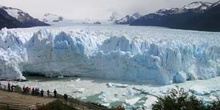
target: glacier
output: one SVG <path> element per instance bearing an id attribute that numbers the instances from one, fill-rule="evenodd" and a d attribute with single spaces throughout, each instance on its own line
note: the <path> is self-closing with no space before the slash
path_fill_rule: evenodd
<path id="1" fill-rule="evenodd" d="M 74 76 L 96 78 L 119 80 L 164 85 L 175 83 L 181 83 L 190 80 L 205 79 L 209 79 L 220 75 L 220 33 L 216 32 L 204 32 L 179 30 L 155 27 L 141 27 L 119 26 L 87 26 L 54 27 L 42 27 L 10 29 L 5 28 L 1 29 L 0 34 L 0 79 L 25 79 L 22 73 L 43 75 L 47 77 L 66 76 Z"/>

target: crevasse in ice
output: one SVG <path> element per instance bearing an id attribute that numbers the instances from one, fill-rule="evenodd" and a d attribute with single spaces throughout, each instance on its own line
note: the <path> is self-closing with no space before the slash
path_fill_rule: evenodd
<path id="1" fill-rule="evenodd" d="M 151 27 L 139 27 L 117 26 L 113 27 L 107 26 L 78 26 L 74 27 L 48 27 L 47 29 L 38 27 L 39 28 L 15 29 L 7 29 L 5 28 L 0 31 L 0 79 L 24 79 L 22 73 L 24 72 L 41 74 L 47 76 L 58 76 L 62 75 L 69 76 L 78 76 L 130 81 L 158 84 L 167 84 L 184 82 L 188 80 L 203 79 L 208 79 L 220 75 L 220 47 L 219 43 L 220 39 L 220 33 L 185 31 Z"/>

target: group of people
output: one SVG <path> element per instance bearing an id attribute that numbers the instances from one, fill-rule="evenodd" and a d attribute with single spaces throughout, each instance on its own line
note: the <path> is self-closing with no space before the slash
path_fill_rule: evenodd
<path id="1" fill-rule="evenodd" d="M 33 86 L 32 90 L 31 88 L 27 86 L 28 87 L 23 86 L 23 94 L 29 94 L 37 96 L 41 95 L 39 96 L 43 97 L 44 95 L 44 90 L 43 89 L 35 88 Z M 57 93 L 56 89 L 53 91 L 54 95 L 53 95 L 55 99 L 57 97 Z M 50 92 L 51 91 L 47 90 L 47 97 L 48 97 L 52 96 L 50 94 Z"/>
<path id="2" fill-rule="evenodd" d="M 7 84 L 8 88 L 8 91 L 14 91 L 16 86 L 15 85 L 11 85 L 8 81 L 8 86 Z"/>
<path id="3" fill-rule="evenodd" d="M 40 95 L 42 97 L 44 97 L 44 90 L 43 89 L 35 88 L 33 86 L 33 88 L 26 86 L 27 87 L 23 86 L 22 91 L 23 94 L 30 94 L 35 96 L 39 96 Z M 11 84 L 12 83 L 8 82 L 7 87 L 7 89 L 6 88 L 6 85 L 4 85 L 6 90 L 11 91 L 13 91 L 11 92 L 15 91 L 16 86 Z M 53 97 L 56 98 L 57 98 L 57 93 L 56 88 L 53 92 Z M 47 97 L 51 97 L 52 95 L 49 94 L 51 93 L 50 90 L 45 91 L 47 92 Z M 68 95 L 67 94 L 63 94 L 65 95 L 63 96 L 65 100 L 66 101 L 67 101 Z M 1 81 L 0 83 L 1 88 L 2 86 Z"/>

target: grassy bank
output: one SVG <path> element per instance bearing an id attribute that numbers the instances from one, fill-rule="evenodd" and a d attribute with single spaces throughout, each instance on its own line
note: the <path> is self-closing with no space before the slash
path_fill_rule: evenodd
<path id="1" fill-rule="evenodd" d="M 14 100 L 17 102 L 19 102 L 19 101 L 16 101 L 15 99 L 23 99 L 21 98 L 20 97 L 26 97 L 31 98 L 31 100 L 38 99 L 52 99 L 52 101 L 45 103 L 38 102 L 32 103 L 33 106 L 34 105 L 40 110 L 110 110 L 110 108 L 103 106 L 99 104 L 88 102 L 83 102 L 70 96 L 68 96 L 67 102 L 64 98 L 64 96 L 58 93 L 56 97 L 53 95 L 46 96 L 46 95 L 41 96 L 40 93 L 36 94 L 32 94 L 32 91 L 26 91 L 24 93 L 24 88 L 22 88 L 18 86 L 13 85 L 13 89 L 7 85 L 1 85 L 1 91 L 5 92 L 5 94 L 13 94 L 12 100 L 11 98 L 10 101 L 12 101 Z M 20 101 L 20 103 L 20 105 L 30 106 L 31 104 L 30 105 L 29 105 L 25 102 L 27 102 L 31 101 L 27 99 L 28 100 L 24 100 L 24 102 Z M 7 109 L 7 104 L 6 102 L 6 106 L 2 106 L 0 105 L 2 107 L 1 110 L 5 108 Z M 116 110 L 120 107 L 115 107 L 114 110 Z M 6 98 L 2 100 L 10 100 L 8 99 Z M 9 91 L 8 88 L 11 88 Z M 15 98 L 13 100 L 13 97 Z M 18 97 L 15 96 L 20 96 Z M 31 88 L 29 89 L 31 90 Z M 12 103 L 11 105 L 13 105 Z M 122 108 L 121 106 L 120 108 Z M 113 110 L 112 108 L 111 110 Z M 40 103 L 42 104 L 39 104 Z"/>

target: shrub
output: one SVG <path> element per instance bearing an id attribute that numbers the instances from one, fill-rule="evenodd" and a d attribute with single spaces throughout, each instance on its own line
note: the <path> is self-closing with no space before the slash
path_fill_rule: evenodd
<path id="1" fill-rule="evenodd" d="M 77 109 L 70 105 L 66 104 L 62 101 L 58 100 L 56 100 L 52 102 L 47 104 L 47 105 L 40 106 L 36 107 L 39 109 L 37 110 L 77 110 Z"/>
<path id="2" fill-rule="evenodd" d="M 194 95 L 191 95 L 191 96 L 186 92 L 185 92 L 183 88 L 180 88 L 179 90 L 178 86 L 176 89 L 172 89 L 170 93 L 170 94 L 167 95 L 162 97 L 158 97 L 158 100 L 155 105 L 154 103 L 152 106 L 152 110 L 205 110 L 206 108 L 202 100 L 197 99 Z"/>
<path id="3" fill-rule="evenodd" d="M 220 110 L 220 100 L 219 97 L 217 101 L 213 101 L 211 104 L 211 105 L 208 106 L 208 110 Z"/>

